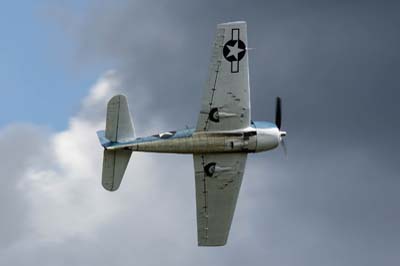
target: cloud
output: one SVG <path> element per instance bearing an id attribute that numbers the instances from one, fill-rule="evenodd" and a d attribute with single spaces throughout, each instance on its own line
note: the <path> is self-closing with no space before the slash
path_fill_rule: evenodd
<path id="1" fill-rule="evenodd" d="M 96 113 L 105 113 L 106 102 L 118 89 L 117 77 L 111 71 L 99 79 L 91 90 L 89 95 L 83 102 L 82 110 L 76 116 L 71 118 L 67 130 L 49 135 L 43 138 L 41 147 L 43 151 L 41 155 L 34 153 L 30 155 L 39 163 L 23 168 L 24 172 L 17 188 L 29 204 L 29 224 L 32 228 L 31 233 L 40 241 L 64 241 L 69 238 L 77 236 L 82 237 L 90 237 L 99 225 L 107 221 L 115 212 L 119 211 L 120 204 L 115 199 L 102 196 L 103 192 L 100 188 L 101 160 L 102 149 L 98 144 L 95 135 L 96 130 L 104 128 L 104 118 L 100 120 Z"/>
<path id="2" fill-rule="evenodd" d="M 9 195 L 4 195 L 5 210 L 9 209 L 9 215 L 2 219 L 2 229 L 8 224 L 13 230 L 4 230 L 0 262 L 24 265 L 30 261 L 40 261 L 41 254 L 48 252 L 44 265 L 52 265 L 60 259 L 58 255 L 67 257 L 72 256 L 69 252 L 76 252 L 73 246 L 80 247 L 99 241 L 101 250 L 110 244 L 110 251 L 99 256 L 98 263 L 103 262 L 112 250 L 118 249 L 121 241 L 137 243 L 137 256 L 143 256 L 141 250 L 153 248 L 155 241 L 159 249 L 167 243 L 171 246 L 181 246 L 185 241 L 173 241 L 170 235 L 177 233 L 184 227 L 190 226 L 179 235 L 189 237 L 195 246 L 194 193 L 193 178 L 186 178 L 185 170 L 192 175 L 190 158 L 185 159 L 179 175 L 165 175 L 164 173 L 176 173 L 170 167 L 171 159 L 160 156 L 144 156 L 134 154 L 121 189 L 115 193 L 106 192 L 100 183 L 102 158 L 102 149 L 95 134 L 96 130 L 104 128 L 106 102 L 113 95 L 121 91 L 118 75 L 114 72 L 108 72 L 100 78 L 90 90 L 88 96 L 83 100 L 82 109 L 70 119 L 69 126 L 65 131 L 51 133 L 32 125 L 20 125 L 10 126 L 1 131 L 0 140 L 8 155 L 17 148 L 19 160 L 17 162 L 9 157 L 3 159 L 9 162 L 9 183 L 4 182 L 4 187 L 10 187 L 14 192 Z M 88 253 L 76 258 L 75 262 L 80 264 L 84 261 L 97 261 L 92 255 L 97 250 L 87 249 Z M 124 257 L 116 258 L 121 261 L 131 253 L 132 244 L 122 249 Z M 181 216 L 176 214 L 186 211 L 192 215 Z M 155 116 L 152 123 L 162 125 Z M 182 193 L 182 189 L 186 184 L 189 189 Z M 160 223 L 161 218 L 171 220 Z M 180 186 L 175 186 L 175 182 L 179 182 Z M 182 196 L 190 196 L 188 200 Z M 13 221 L 21 221 L 20 225 Z M 176 156 L 171 162 L 176 162 Z"/>
<path id="3" fill-rule="evenodd" d="M 11 184 L 7 184 L 14 192 L 6 197 L 5 201 L 14 205 L 4 206 L 10 210 L 19 210 L 2 220 L 2 224 L 16 220 L 7 239 L 2 239 L 2 248 L 0 252 L 0 263 L 18 265 L 36 264 L 45 265 L 124 265 L 128 262 L 150 265 L 201 265 L 210 263 L 240 265 L 250 261 L 255 265 L 276 264 L 317 264 L 328 259 L 332 266 L 338 253 L 343 259 L 338 261 L 346 265 L 368 262 L 362 258 L 363 253 L 370 248 L 375 248 L 374 258 L 391 260 L 392 253 L 387 251 L 387 247 L 381 246 L 395 224 L 386 221 L 385 217 L 395 209 L 394 201 L 390 205 L 383 199 L 372 197 L 368 194 L 374 187 L 365 180 L 373 181 L 377 173 L 370 173 L 362 167 L 373 162 L 373 158 L 363 151 L 354 151 L 334 149 L 329 156 L 310 162 L 309 157 L 281 162 L 280 152 L 264 154 L 250 155 L 228 246 L 220 248 L 198 248 L 196 244 L 196 225 L 193 169 L 191 156 L 134 153 L 120 190 L 114 193 L 106 192 L 100 185 L 102 148 L 98 144 L 95 131 L 104 127 L 104 117 L 100 118 L 99 114 L 105 114 L 106 102 L 112 95 L 121 91 L 118 75 L 114 72 L 108 72 L 97 81 L 83 101 L 82 108 L 70 121 L 69 126 L 65 131 L 52 133 L 32 125 L 15 125 L 1 130 L 0 139 L 10 155 L 16 146 L 11 143 L 19 143 L 23 149 L 18 164 L 9 157 L 10 169 L 18 170 L 10 173 Z M 364 235 L 373 225 L 385 223 L 390 229 Z M 151 116 L 154 125 L 164 126 L 160 118 Z M 354 210 L 361 207 L 371 206 L 367 212 Z M 348 254 L 355 244 L 361 249 Z M 343 168 L 337 168 L 330 163 L 335 160 Z M 358 230 L 354 229 L 354 218 L 359 223 Z M 30 141 L 20 141 L 29 137 Z M 379 214 L 383 218 L 373 217 Z"/>
<path id="4" fill-rule="evenodd" d="M 114 194 L 104 190 L 101 185 L 102 149 L 95 134 L 96 130 L 104 128 L 106 102 L 115 94 L 121 92 L 118 74 L 112 71 L 104 74 L 90 90 L 88 95 L 82 102 L 81 110 L 70 119 L 68 129 L 54 133 L 33 125 L 14 125 L 0 130 L 0 140 L 8 156 L 3 160 L 9 163 L 9 178 L 12 182 L 4 183 L 3 188 L 10 188 L 10 194 L 3 194 L 4 210 L 9 210 L 7 216 L 1 222 L 4 231 L 0 253 L 0 263 L 19 265 L 24 265 L 33 262 L 43 265 L 66 265 L 71 261 L 76 265 L 86 265 L 85 262 L 104 263 L 117 249 L 121 253 L 110 261 L 121 265 L 134 253 L 139 260 L 144 261 L 150 250 L 159 250 L 163 256 L 168 256 L 169 251 L 163 247 L 185 248 L 189 240 L 196 247 L 196 239 L 193 168 L 190 157 L 134 154 L 120 190 Z M 152 121 L 145 133 L 150 134 L 153 125 L 164 126 L 156 116 L 148 116 Z M 180 165 L 178 173 L 170 165 L 176 163 Z M 171 258 L 171 261 L 179 261 L 179 258 Z M 101 254 L 97 254 L 97 248 L 101 249 Z M 175 240 L 172 235 L 180 235 Z M 12 230 L 6 229 L 7 224 Z M 120 248 L 121 243 L 127 244 Z"/>
<path id="5" fill-rule="evenodd" d="M 23 198 L 15 195 L 20 195 L 20 191 L 18 187 L 24 173 L 25 169 L 39 162 L 35 156 L 43 157 L 45 139 L 51 134 L 47 129 L 29 124 L 13 124 L 1 129 L 0 132 L 0 145 L 3 151 L 0 156 L 2 172 L 0 182 L 1 191 L 0 198 L 0 207 L 3 213 L 1 219 L 0 236 L 1 234 L 0 249 L 5 247 L 19 240 L 26 232 L 26 226 L 30 223 L 26 223 L 27 213 L 29 209 L 29 204 Z"/>
<path id="6" fill-rule="evenodd" d="M 7 214 L 1 219 L 0 263 L 7 265 L 124 265 L 128 263 L 150 265 L 245 265 L 394 265 L 398 260 L 399 239 L 398 220 L 399 189 L 397 154 L 399 142 L 394 136 L 398 135 L 397 72 L 399 64 L 396 4 L 376 5 L 373 1 L 301 5 L 293 1 L 276 2 L 204 1 L 172 1 L 167 4 L 128 1 L 113 4 L 90 2 L 86 11 L 64 22 L 76 47 L 76 64 L 91 68 L 91 64 L 114 65 L 119 71 L 105 73 L 83 99 L 81 110 L 73 117 L 65 131 L 54 132 L 36 125 L 10 125 L 0 131 L 1 158 L 7 175 L 2 175 L 1 209 Z M 105 191 L 100 186 L 101 150 L 94 132 L 104 127 L 105 104 L 112 94 L 121 92 L 128 95 L 137 133 L 143 135 L 196 123 L 202 89 L 205 83 L 215 25 L 222 21 L 244 19 L 248 21 L 250 46 L 257 48 L 250 53 L 253 118 L 263 120 L 273 117 L 275 95 L 281 95 L 284 101 L 284 127 L 288 132 L 287 140 L 289 157 L 286 161 L 279 150 L 263 154 L 250 155 L 236 211 L 228 246 L 214 249 L 197 248 L 196 243 L 196 229 L 193 167 L 191 156 L 134 153 L 120 189 L 116 194 Z"/>
<path id="7" fill-rule="evenodd" d="M 98 142 L 95 131 L 104 128 L 106 103 L 111 96 L 121 91 L 118 75 L 111 71 L 103 75 L 90 90 L 89 95 L 84 99 L 80 112 L 70 119 L 69 126 L 65 131 L 51 133 L 44 129 L 33 125 L 12 125 L 0 130 L 0 141 L 5 152 L 2 160 L 6 168 L 2 169 L 10 176 L 1 179 L 2 187 L 6 193 L 2 193 L 5 216 L 1 223 L 4 230 L 1 243 L 4 248 L 2 258 L 6 258 L 17 249 L 28 249 L 35 258 L 44 249 L 50 248 L 54 245 L 63 245 L 74 239 L 87 240 L 96 238 L 101 227 L 107 224 L 129 207 L 133 198 L 126 192 L 110 193 L 101 188 L 101 181 L 102 149 Z M 150 168 L 151 157 L 133 159 L 145 169 Z M 144 186 L 149 183 L 147 179 L 138 179 L 140 184 Z M 17 261 L 22 258 L 12 257 Z M 141 175 L 139 170 L 136 175 Z"/>

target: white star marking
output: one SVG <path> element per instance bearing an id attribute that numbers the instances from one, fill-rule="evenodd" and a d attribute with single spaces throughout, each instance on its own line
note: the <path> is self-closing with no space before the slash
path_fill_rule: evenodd
<path id="1" fill-rule="evenodd" d="M 235 45 L 233 46 L 227 45 L 227 47 L 228 47 L 230 51 L 228 55 L 227 54 L 227 58 L 228 58 L 233 55 L 237 61 L 238 59 L 238 54 L 244 50 L 244 49 L 238 47 L 239 41 L 236 41 Z"/>

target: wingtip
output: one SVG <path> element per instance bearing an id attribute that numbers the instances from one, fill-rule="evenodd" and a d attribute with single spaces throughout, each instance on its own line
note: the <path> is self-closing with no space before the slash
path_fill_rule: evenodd
<path id="1" fill-rule="evenodd" d="M 201 247 L 222 247 L 226 245 L 226 243 L 222 244 L 200 244 L 199 242 L 198 246 Z"/>
<path id="2" fill-rule="evenodd" d="M 224 27 L 228 26 L 241 25 L 246 24 L 246 21 L 234 21 L 232 22 L 227 22 L 218 24 L 219 27 Z"/>
<path id="3" fill-rule="evenodd" d="M 221 247 L 226 245 L 227 243 L 227 241 L 225 240 L 223 241 L 212 242 L 208 241 L 198 241 L 198 246 L 201 247 Z"/>
<path id="4" fill-rule="evenodd" d="M 115 94 L 117 95 L 113 95 L 109 101 L 109 103 L 116 100 L 118 98 L 120 100 L 122 98 L 126 100 L 127 98 L 128 97 L 124 94 Z"/>
<path id="5" fill-rule="evenodd" d="M 111 184 L 107 182 L 102 182 L 102 185 L 105 190 L 111 192 L 117 191 L 119 188 L 119 184 Z"/>

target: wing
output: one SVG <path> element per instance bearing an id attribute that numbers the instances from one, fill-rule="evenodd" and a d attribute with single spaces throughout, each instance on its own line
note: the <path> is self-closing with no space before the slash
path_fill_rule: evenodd
<path id="1" fill-rule="evenodd" d="M 217 28 L 216 39 L 213 46 L 212 56 L 209 71 L 209 78 L 206 85 L 202 101 L 201 109 L 197 125 L 196 131 L 205 131 L 230 130 L 244 128 L 250 126 L 250 100 L 249 77 L 247 48 L 247 27 L 246 22 L 234 22 L 230 23 L 219 24 Z"/>
<path id="2" fill-rule="evenodd" d="M 244 171 L 247 154 L 243 153 L 226 153 L 224 154 L 206 154 L 202 155 L 194 154 L 194 158 L 196 193 L 197 220 L 198 240 L 198 246 L 221 246 L 226 244 L 240 188 Z"/>

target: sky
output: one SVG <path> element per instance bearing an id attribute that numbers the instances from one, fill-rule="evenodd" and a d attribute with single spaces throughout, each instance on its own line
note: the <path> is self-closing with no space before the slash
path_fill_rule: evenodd
<path id="1" fill-rule="evenodd" d="M 0 265 L 218 265 L 323 265 L 334 266 L 397 265 L 400 260 L 400 188 L 398 155 L 400 130 L 398 101 L 400 64 L 399 5 L 396 1 L 122 1 L 43 1 L 4 4 L 0 12 L 0 27 L 3 37 L 0 43 L 0 78 L 2 82 L 0 106 L 0 160 L 3 171 L 0 177 Z M 283 102 L 283 127 L 287 132 L 288 158 L 281 149 L 249 156 L 228 243 L 224 248 L 197 248 L 196 217 L 193 163 L 190 155 L 175 155 L 134 153 L 120 189 L 112 194 L 101 187 L 102 148 L 98 143 L 95 131 L 104 128 L 106 103 L 114 94 L 123 93 L 128 96 L 137 136 L 196 125 L 202 92 L 207 79 L 212 44 L 217 23 L 247 20 L 249 53 L 252 114 L 254 120 L 274 120 L 275 97 L 280 96 Z"/>

